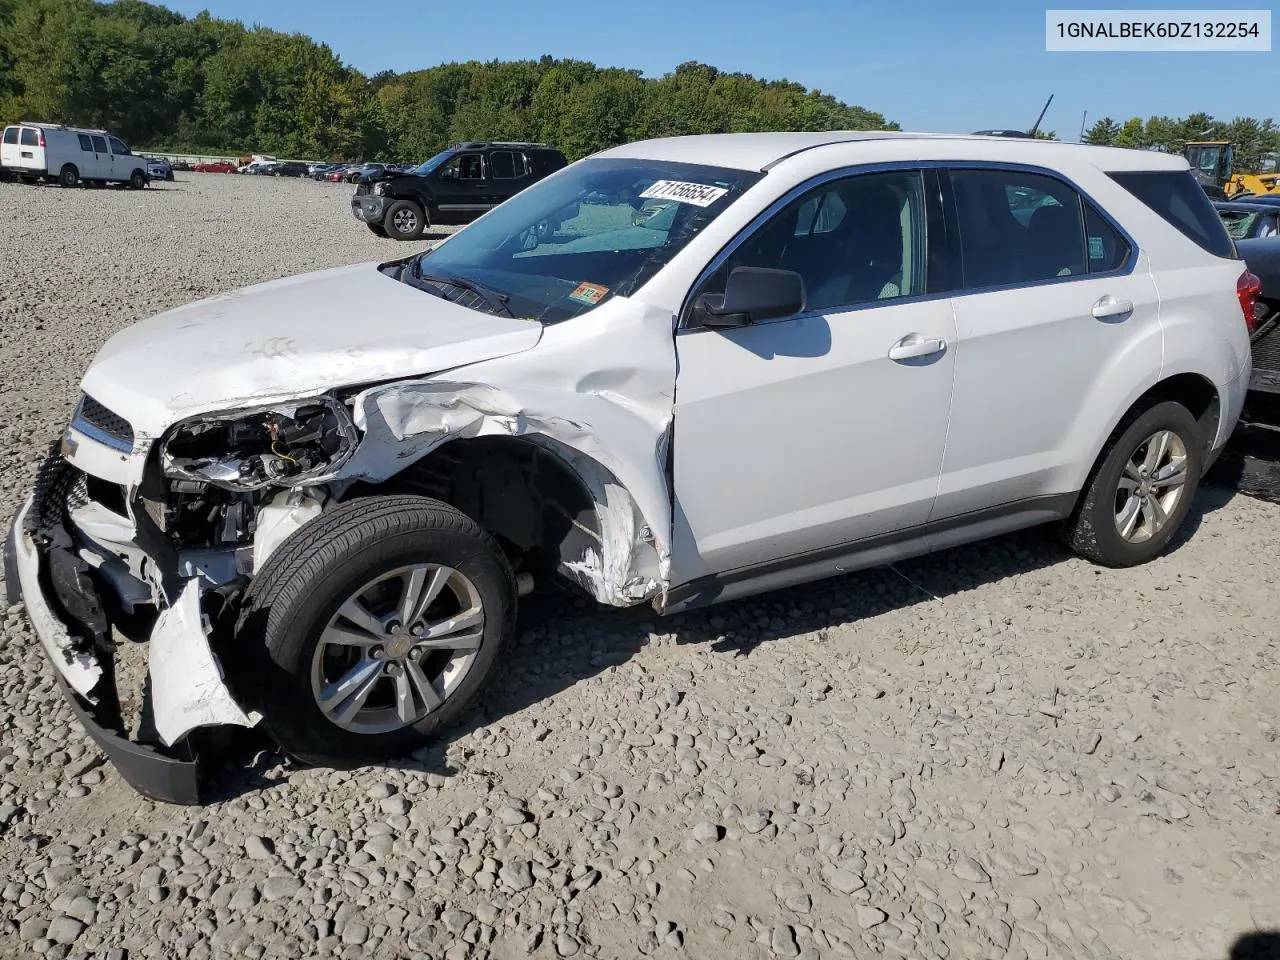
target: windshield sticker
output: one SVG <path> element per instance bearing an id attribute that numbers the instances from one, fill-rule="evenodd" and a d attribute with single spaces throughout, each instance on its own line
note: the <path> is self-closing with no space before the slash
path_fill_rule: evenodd
<path id="1" fill-rule="evenodd" d="M 651 199 L 667 199 L 703 207 L 708 207 L 727 194 L 729 189 L 699 183 L 667 180 L 659 180 L 638 195 L 642 198 Z"/>
<path id="2" fill-rule="evenodd" d="M 593 306 L 597 304 L 606 296 L 609 288 L 598 284 L 582 282 L 567 296 L 571 300 Z"/>

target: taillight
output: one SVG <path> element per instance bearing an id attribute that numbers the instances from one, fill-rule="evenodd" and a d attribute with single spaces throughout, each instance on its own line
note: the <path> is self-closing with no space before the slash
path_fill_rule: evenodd
<path id="1" fill-rule="evenodd" d="M 45 135 L 43 129 L 38 129 L 38 147 L 43 148 L 47 145 L 46 144 Z"/>
<path id="2" fill-rule="evenodd" d="M 1256 312 L 1257 301 L 1263 291 L 1260 279 L 1247 269 L 1240 276 L 1237 283 L 1237 296 L 1240 303 L 1247 329 L 1251 334 L 1257 325 L 1258 319 Z"/>

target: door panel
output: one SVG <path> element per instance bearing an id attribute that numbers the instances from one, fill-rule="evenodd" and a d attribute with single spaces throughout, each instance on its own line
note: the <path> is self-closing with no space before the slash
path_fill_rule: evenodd
<path id="1" fill-rule="evenodd" d="M 909 333 L 954 343 L 955 331 L 949 301 L 943 299 L 800 318 L 728 331 L 688 331 L 679 335 L 674 438 L 677 561 L 672 572 L 681 581 L 910 527 L 927 521 L 935 497 L 947 426 L 955 352 L 912 360 L 892 361 L 888 352 Z"/>
<path id="2" fill-rule="evenodd" d="M 679 332 L 674 433 L 675 524 L 672 565 L 673 584 L 786 558 L 918 525 L 927 520 L 935 498 L 946 436 L 954 355 L 955 325 L 948 298 L 927 298 L 925 251 L 925 195 L 919 170 L 841 177 L 801 193 L 747 236 L 697 292 L 723 294 L 725 280 L 736 266 L 787 268 L 802 274 L 808 292 L 807 311 L 794 318 L 722 330 L 687 328 Z"/>
<path id="3" fill-rule="evenodd" d="M 94 172 L 91 177 L 105 180 L 111 178 L 111 159 L 105 137 L 98 135 L 92 135 L 91 139 L 94 150 Z"/>
<path id="4" fill-rule="evenodd" d="M 491 208 L 490 182 L 485 173 L 483 156 L 478 153 L 465 153 L 456 156 L 437 172 L 433 186 L 436 197 L 437 207 L 446 222 L 466 222 Z"/>
<path id="5" fill-rule="evenodd" d="M 1122 399 L 1147 375 L 1153 382 L 1163 360 L 1157 291 L 1144 257 L 1088 202 L 1060 180 L 1016 171 L 958 171 L 952 174 L 966 287 L 953 297 L 958 336 L 951 420 L 934 519 L 1035 497 L 1073 492 L 1084 479 L 1100 442 L 1126 407 Z M 1003 289 L 970 290 L 976 284 L 1005 285 Z"/>

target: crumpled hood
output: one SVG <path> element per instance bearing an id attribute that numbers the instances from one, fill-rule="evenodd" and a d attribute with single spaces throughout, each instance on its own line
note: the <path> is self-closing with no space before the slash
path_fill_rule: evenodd
<path id="1" fill-rule="evenodd" d="M 527 350 L 537 344 L 543 328 L 536 322 L 495 316 L 461 307 L 383 275 L 374 262 L 290 277 L 201 300 L 155 316 L 120 331 L 103 345 L 82 380 L 82 390 L 131 423 L 136 437 L 157 437 L 174 422 L 199 413 L 303 397 L 331 389 L 430 373 Z"/>

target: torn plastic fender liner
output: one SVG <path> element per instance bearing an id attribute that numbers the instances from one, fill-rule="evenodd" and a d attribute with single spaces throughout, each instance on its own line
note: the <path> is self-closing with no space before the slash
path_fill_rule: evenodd
<path id="1" fill-rule="evenodd" d="M 347 476 L 377 482 L 388 479 L 437 447 L 451 440 L 499 435 L 520 437 L 538 443 L 561 457 L 591 492 L 601 529 L 599 554 L 589 548 L 580 559 L 565 563 L 565 571 L 600 602 L 622 607 L 664 597 L 668 581 L 666 532 L 671 528 L 665 490 L 656 489 L 659 465 L 665 461 L 667 424 L 654 425 L 605 393 L 568 393 L 528 390 L 515 394 L 486 384 L 425 379 L 365 390 L 356 400 L 355 422 L 366 438 L 348 465 Z M 637 465 L 652 464 L 654 477 L 640 476 Z M 609 437 L 610 447 L 603 446 L 598 437 Z"/>
<path id="2" fill-rule="evenodd" d="M 164 744 L 169 747 L 197 727 L 232 724 L 248 727 L 256 725 L 261 718 L 257 712 L 246 714 L 233 699 L 209 644 L 200 606 L 200 584 L 196 578 L 186 582 L 174 604 L 161 613 L 151 634 L 149 666 L 155 729 Z"/>

